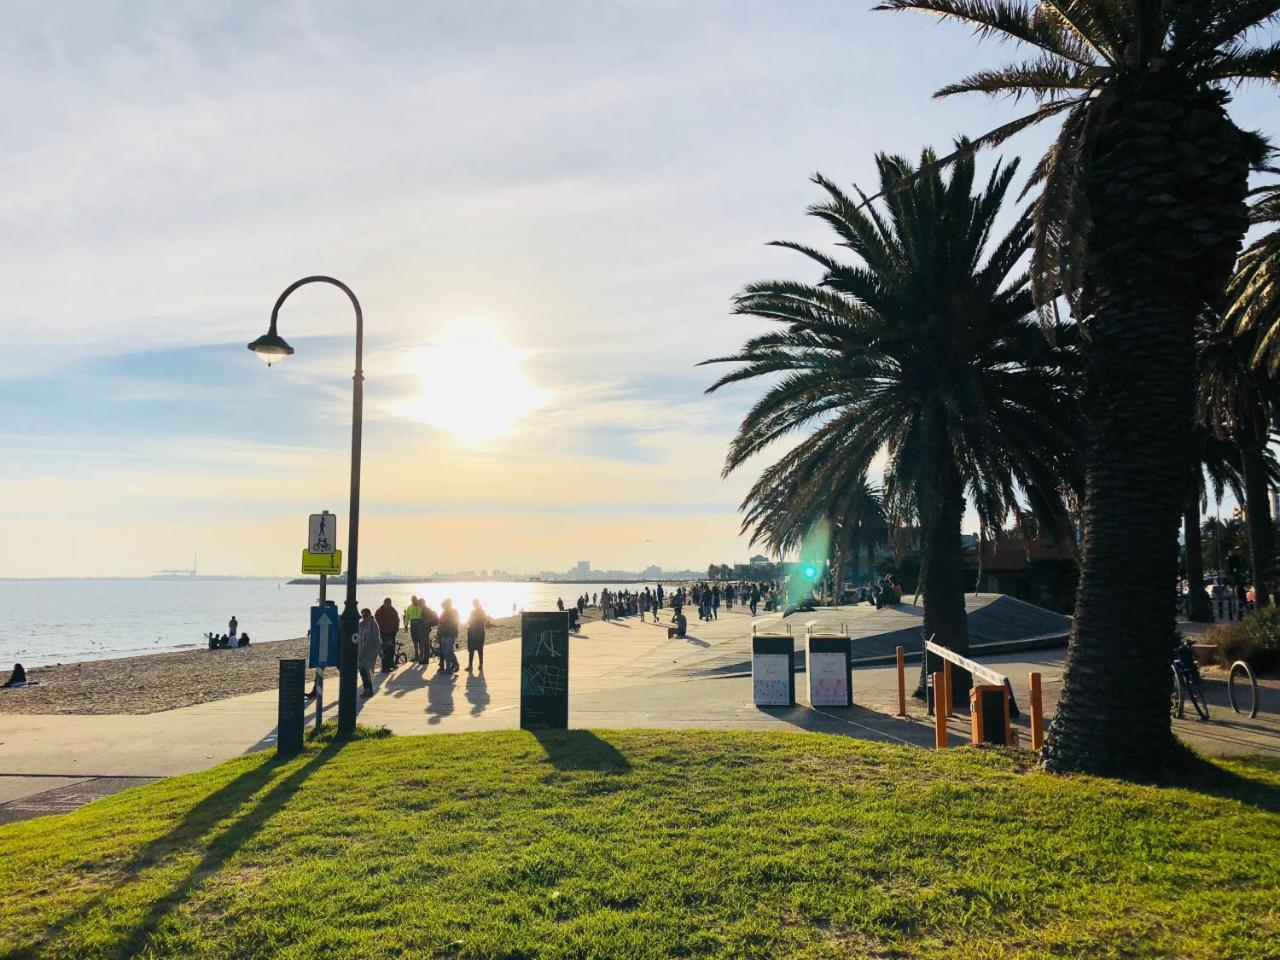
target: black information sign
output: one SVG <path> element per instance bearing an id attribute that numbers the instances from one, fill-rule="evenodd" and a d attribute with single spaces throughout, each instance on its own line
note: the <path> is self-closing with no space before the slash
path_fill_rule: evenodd
<path id="1" fill-rule="evenodd" d="M 564 729 L 568 727 L 568 651 L 569 617 L 567 612 L 527 612 L 522 614 L 522 641 L 520 725 L 522 729 Z"/>
<path id="2" fill-rule="evenodd" d="M 279 688 L 277 754 L 295 754 L 302 751 L 304 743 L 304 729 L 306 670 L 306 661 L 302 659 L 280 659 L 279 664 Z"/>

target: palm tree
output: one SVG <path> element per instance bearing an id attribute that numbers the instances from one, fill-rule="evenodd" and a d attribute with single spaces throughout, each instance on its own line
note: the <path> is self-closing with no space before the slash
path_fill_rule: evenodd
<path id="1" fill-rule="evenodd" d="M 1193 411 L 1194 333 L 1200 312 L 1220 298 L 1247 226 L 1246 197 L 1249 166 L 1265 156 L 1265 141 L 1236 127 L 1226 112 L 1228 84 L 1246 79 L 1275 80 L 1280 69 L 1280 46 L 1252 47 L 1245 35 L 1280 9 L 1276 3 L 1253 0 L 1167 0 L 1158 4 L 1103 0 L 884 0 L 877 9 L 920 11 L 967 24 L 981 36 L 995 35 L 1035 49 L 1029 61 L 978 73 L 937 91 L 938 97 L 968 92 L 1036 100 L 1037 108 L 974 141 L 992 146 L 1043 120 L 1061 120 L 1056 140 L 1036 167 L 1032 285 L 1038 305 L 1049 311 L 1063 294 L 1083 328 L 1086 487 L 1083 561 L 1074 626 L 1059 705 L 1043 752 L 1048 770 L 1129 775 L 1161 766 L 1176 755 L 1168 710 L 1178 531 L 1183 512 Z"/>
<path id="2" fill-rule="evenodd" d="M 1213 622 L 1213 615 L 1209 597 L 1204 586 L 1204 555 L 1200 517 L 1207 507 L 1210 491 L 1219 504 L 1227 488 L 1243 503 L 1243 489 L 1240 471 L 1240 456 L 1236 447 L 1202 424 L 1197 423 L 1193 436 L 1194 456 L 1183 521 L 1184 556 L 1189 598 L 1187 619 L 1197 622 Z"/>
<path id="3" fill-rule="evenodd" d="M 1238 451 L 1244 498 L 1237 497 L 1245 508 L 1248 537 L 1249 562 L 1259 606 L 1269 605 L 1275 585 L 1275 546 L 1270 504 L 1273 460 L 1267 450 L 1270 441 L 1275 389 L 1266 369 L 1251 367 L 1250 360 L 1256 353 L 1256 335 L 1250 329 L 1238 334 L 1225 324 L 1210 332 L 1201 346 L 1197 400 L 1200 419 L 1219 436 L 1233 444 Z"/>
<path id="4" fill-rule="evenodd" d="M 804 547 L 807 542 L 826 538 L 828 545 L 827 558 L 835 575 L 834 589 L 837 600 L 842 594 L 844 564 L 852 558 L 855 562 L 863 545 L 872 550 L 883 541 L 885 522 L 880 491 L 868 482 L 866 474 L 850 470 L 848 461 L 830 458 L 830 449 L 816 446 L 801 449 L 766 468 L 740 505 L 743 512 L 742 533 L 751 532 L 750 547 L 760 543 L 779 556 Z"/>
<path id="5" fill-rule="evenodd" d="M 1030 221 L 1020 218 L 1006 234 L 993 238 L 993 228 L 1017 166 L 997 164 L 985 186 L 974 193 L 974 160 L 962 157 L 945 181 L 934 154 L 926 150 L 918 168 L 902 157 L 876 156 L 881 186 L 908 183 L 875 206 L 857 202 L 824 177 L 814 177 L 828 198 L 808 211 L 831 226 L 860 263 L 848 265 L 814 248 L 787 242 L 776 244 L 802 253 L 825 270 L 818 285 L 779 280 L 750 284 L 735 299 L 735 313 L 779 322 L 782 327 L 749 339 L 737 353 L 705 362 L 737 364 L 708 390 L 764 376 L 772 383 L 744 419 L 729 449 L 726 475 L 786 435 L 811 428 L 796 456 L 848 478 L 865 476 L 878 452 L 887 451 L 886 489 L 898 515 L 914 514 L 921 520 L 924 632 L 952 650 L 968 650 L 961 527 L 968 495 L 984 529 L 998 524 L 1025 499 L 1054 516 L 1059 478 L 1068 473 L 1075 402 L 1062 368 L 1062 350 L 1048 341 L 1035 318 L 1026 275 L 1017 267 L 1030 239 Z M 956 684 L 956 702 L 967 703 L 967 685 Z"/>

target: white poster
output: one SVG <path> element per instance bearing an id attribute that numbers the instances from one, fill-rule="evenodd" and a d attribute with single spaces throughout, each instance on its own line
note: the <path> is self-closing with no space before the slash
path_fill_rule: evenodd
<path id="1" fill-rule="evenodd" d="M 785 706 L 791 704 L 791 682 L 792 658 L 784 654 L 754 654 L 752 661 L 753 699 L 756 706 L 775 705 Z"/>
<path id="2" fill-rule="evenodd" d="M 810 652 L 808 656 L 808 672 L 810 703 L 814 706 L 846 706 L 849 702 L 849 681 L 846 669 L 846 658 L 843 653 L 833 652 Z"/>

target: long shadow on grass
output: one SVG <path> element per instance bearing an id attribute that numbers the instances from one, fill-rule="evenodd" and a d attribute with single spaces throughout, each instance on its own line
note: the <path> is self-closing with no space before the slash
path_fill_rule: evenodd
<path id="1" fill-rule="evenodd" d="M 1272 814 L 1280 813 L 1280 788 L 1259 779 L 1254 779 L 1224 768 L 1199 757 L 1189 757 L 1185 772 L 1167 777 L 1161 785 L 1187 789 L 1225 799 L 1234 800 Z"/>
<path id="2" fill-rule="evenodd" d="M 633 768 L 622 753 L 592 732 L 584 730 L 549 730 L 532 732 L 534 737 L 542 747 L 553 766 L 562 771 L 581 770 L 591 770 L 599 772 L 628 773 Z"/>
<path id="3" fill-rule="evenodd" d="M 202 879 L 217 870 L 225 861 L 258 832 L 312 773 L 343 747 L 341 742 L 331 742 L 250 805 L 252 797 L 278 774 L 282 761 L 272 759 L 244 772 L 197 803 L 166 834 L 146 844 L 121 870 L 126 878 L 123 885 L 137 881 L 141 872 L 158 866 L 168 857 L 193 847 L 204 848 L 204 855 L 196 866 L 173 885 L 169 892 L 154 899 L 143 918 L 131 929 L 115 953 L 122 960 L 138 956 L 150 936 L 166 915 L 198 886 Z M 18 951 L 17 957 L 38 956 L 43 945 L 52 942 L 78 922 L 100 908 L 110 909 L 109 900 L 122 886 L 115 886 L 92 898 L 45 931 L 38 944 Z M 229 817 L 230 821 L 210 838 L 205 834 Z"/>

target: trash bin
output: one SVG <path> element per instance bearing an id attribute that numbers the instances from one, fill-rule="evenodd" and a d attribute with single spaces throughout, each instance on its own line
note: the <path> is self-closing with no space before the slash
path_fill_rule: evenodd
<path id="1" fill-rule="evenodd" d="M 1010 706 L 1007 688 L 1001 685 L 980 684 L 972 687 L 970 692 L 972 736 L 972 741 L 975 745 L 982 744 L 1009 745 L 1011 741 Z"/>
<path id="2" fill-rule="evenodd" d="M 813 624 L 806 624 L 806 673 L 808 680 L 809 704 L 813 706 L 852 707 L 851 640 L 845 628 L 839 633 L 816 633 Z"/>
<path id="3" fill-rule="evenodd" d="M 788 626 L 787 633 L 757 634 L 753 625 L 752 655 L 753 703 L 758 706 L 791 706 L 795 704 L 794 653 L 794 640 Z"/>

